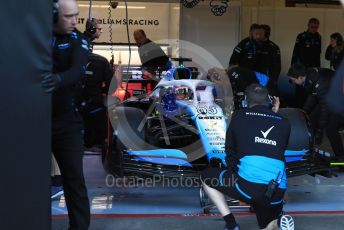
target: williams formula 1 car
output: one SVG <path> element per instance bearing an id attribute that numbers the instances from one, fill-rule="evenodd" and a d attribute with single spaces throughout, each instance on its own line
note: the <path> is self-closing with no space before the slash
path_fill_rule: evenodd
<path id="1" fill-rule="evenodd" d="M 103 162 L 107 171 L 117 176 L 152 176 L 157 175 L 169 177 L 198 177 L 200 171 L 209 166 L 226 168 L 225 155 L 225 135 L 236 98 L 226 94 L 231 94 L 230 82 L 229 88 L 224 90 L 223 85 L 219 85 L 207 80 L 192 79 L 192 74 L 184 74 L 184 78 L 178 73 L 187 72 L 181 67 L 169 70 L 149 94 L 139 94 L 129 98 L 111 109 L 109 113 L 114 131 L 110 144 L 103 150 Z M 313 146 L 313 137 L 307 117 L 302 110 L 286 108 L 278 111 L 289 120 L 292 126 L 288 149 L 285 153 L 287 168 L 287 173 L 289 177 L 307 174 L 330 173 L 329 157 L 322 151 L 316 150 Z M 146 80 L 142 79 L 141 85 L 145 85 Z M 136 88 L 136 92 L 143 90 Z M 136 84 L 141 80 L 135 80 Z"/>

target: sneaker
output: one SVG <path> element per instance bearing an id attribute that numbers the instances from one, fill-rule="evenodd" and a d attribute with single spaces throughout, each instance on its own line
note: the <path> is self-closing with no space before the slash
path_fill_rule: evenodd
<path id="1" fill-rule="evenodd" d="M 51 186 L 51 199 L 52 199 L 62 196 L 64 194 L 63 187 L 61 186 Z"/>
<path id="2" fill-rule="evenodd" d="M 281 215 L 280 222 L 280 230 L 294 230 L 294 222 L 293 218 L 289 215 L 283 215 L 282 217 Z"/>

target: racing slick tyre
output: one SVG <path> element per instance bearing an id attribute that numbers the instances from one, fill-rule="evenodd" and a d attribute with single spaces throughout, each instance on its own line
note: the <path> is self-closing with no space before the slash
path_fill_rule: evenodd
<path id="1" fill-rule="evenodd" d="M 282 108 L 278 110 L 281 115 L 289 120 L 291 127 L 291 131 L 289 139 L 289 141 L 287 149 L 293 151 L 297 151 L 306 149 L 307 150 L 312 150 L 313 146 L 312 141 L 313 137 L 312 130 L 310 123 L 307 116 L 304 111 L 299 109 L 293 108 Z"/>

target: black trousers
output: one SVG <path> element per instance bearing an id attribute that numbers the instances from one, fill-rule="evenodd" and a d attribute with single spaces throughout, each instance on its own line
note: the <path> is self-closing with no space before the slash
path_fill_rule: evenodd
<path id="1" fill-rule="evenodd" d="M 295 85 L 295 106 L 298 108 L 302 108 L 307 98 L 307 94 L 306 90 L 302 87 L 297 85 Z"/>
<path id="2" fill-rule="evenodd" d="M 344 117 L 335 114 L 331 114 L 329 118 L 329 121 L 326 127 L 326 132 L 332 148 L 334 153 L 336 157 L 344 157 L 344 150 L 342 140 L 340 135 L 338 132 L 340 128 L 344 126 Z"/>
<path id="3" fill-rule="evenodd" d="M 91 104 L 84 109 L 82 114 L 84 122 L 84 143 L 85 147 L 89 148 L 94 146 L 95 145 L 102 145 L 107 136 L 107 108 L 102 104 Z"/>
<path id="4" fill-rule="evenodd" d="M 333 151 L 336 157 L 344 157 L 344 149 L 341 137 L 339 133 L 338 132 L 344 125 L 344 117 L 341 116 L 336 114 L 331 113 L 328 118 L 328 121 L 325 128 L 326 130 L 326 134 L 328 138 L 331 145 Z M 311 122 L 314 130 L 318 129 L 317 123 L 321 112 L 320 107 L 318 104 L 313 110 L 309 116 Z"/>
<path id="5" fill-rule="evenodd" d="M 283 213 L 283 199 L 285 191 L 278 188 L 271 198 L 265 198 L 265 192 L 268 186 L 263 184 L 258 184 L 247 181 L 234 173 L 230 171 L 216 168 L 206 168 L 201 174 L 201 178 L 202 182 L 211 187 L 230 197 L 252 205 L 256 213 L 256 216 L 259 227 L 262 229 L 266 228 L 269 223 L 274 220 L 278 219 Z"/>
<path id="6" fill-rule="evenodd" d="M 57 119 L 53 119 L 52 146 L 52 150 L 54 154 L 61 171 L 64 191 L 69 218 L 70 229 L 75 230 L 85 230 L 89 228 L 90 222 L 90 209 L 88 196 L 83 173 L 83 150 L 81 129 L 82 127 L 80 118 L 75 112 L 70 114 L 65 114 Z"/>

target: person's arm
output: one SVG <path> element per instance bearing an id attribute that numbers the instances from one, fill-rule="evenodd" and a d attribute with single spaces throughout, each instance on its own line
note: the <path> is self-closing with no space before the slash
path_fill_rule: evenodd
<path id="1" fill-rule="evenodd" d="M 105 83 L 105 87 L 106 91 L 108 91 L 110 84 L 114 76 L 114 72 L 109 62 L 105 59 L 104 61 L 104 65 L 103 82 Z M 114 80 L 116 80 L 115 77 Z M 116 86 L 117 88 L 117 83 Z"/>
<path id="2" fill-rule="evenodd" d="M 270 75 L 273 79 L 277 80 L 280 74 L 281 70 L 281 55 L 280 50 L 278 46 L 275 46 L 273 51 L 274 51 L 272 55 Z"/>
<path id="3" fill-rule="evenodd" d="M 300 53 L 302 38 L 301 39 L 301 34 L 299 34 L 296 39 L 296 40 L 293 51 L 291 63 L 292 65 L 298 63 L 300 63 Z"/>
<path id="4" fill-rule="evenodd" d="M 279 97 L 274 96 L 273 99 L 273 104 L 272 111 L 276 113 L 278 113 L 280 105 L 280 101 Z"/>
<path id="5" fill-rule="evenodd" d="M 242 57 L 242 52 L 243 52 L 245 48 L 244 43 L 245 43 L 244 40 L 240 42 L 234 49 L 232 54 L 230 58 L 229 65 L 229 67 L 237 65 L 241 64 L 240 63 L 240 61 Z"/>
<path id="6" fill-rule="evenodd" d="M 72 60 L 72 67 L 66 71 L 64 72 L 57 73 L 59 76 L 61 80 L 58 87 L 62 87 L 74 85 L 76 83 L 81 79 L 85 72 L 85 68 L 87 64 L 89 51 L 88 50 L 88 45 L 85 39 L 78 37 L 77 39 L 73 39 L 72 42 L 73 49 Z"/>
<path id="7" fill-rule="evenodd" d="M 329 45 L 326 50 L 325 55 L 325 59 L 329 61 L 331 61 L 332 54 L 333 50 L 333 47 L 330 45 Z"/>
<path id="8" fill-rule="evenodd" d="M 226 132 L 225 148 L 226 154 L 226 161 L 228 170 L 230 170 L 233 172 L 237 172 L 238 170 L 238 166 L 237 166 L 239 162 L 238 156 L 236 152 L 235 138 L 233 132 L 233 127 L 235 123 L 235 115 L 233 114 L 231 122 Z"/>

